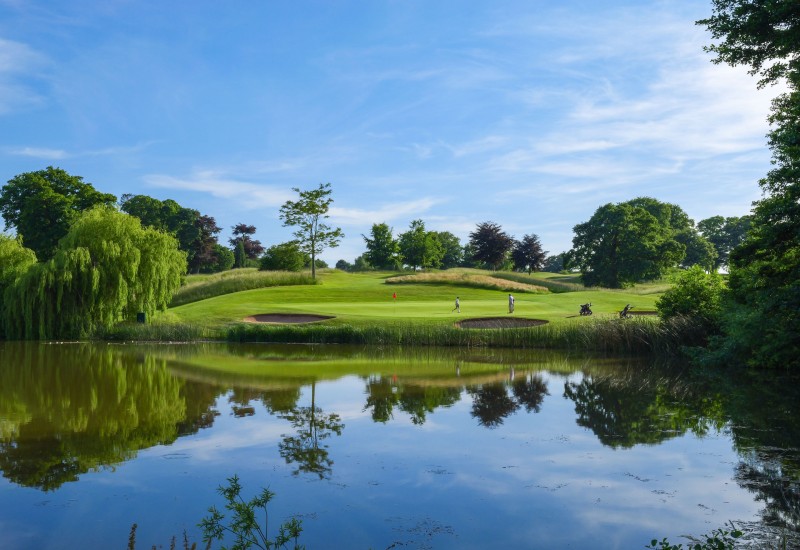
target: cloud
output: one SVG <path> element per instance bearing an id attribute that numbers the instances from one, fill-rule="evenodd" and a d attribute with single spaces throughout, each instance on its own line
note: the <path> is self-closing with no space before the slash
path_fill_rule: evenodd
<path id="1" fill-rule="evenodd" d="M 215 171 L 199 171 L 186 178 L 179 178 L 166 175 L 152 174 L 144 176 L 143 180 L 148 185 L 155 187 L 209 194 L 218 198 L 234 200 L 243 208 L 250 209 L 279 206 L 288 200 L 296 198 L 289 190 L 267 185 L 237 180 Z"/>
<path id="2" fill-rule="evenodd" d="M 46 64 L 46 58 L 25 44 L 0 38 L 0 115 L 5 114 L 21 107 L 26 107 L 41 104 L 44 100 L 26 80 L 31 76 L 35 76 L 42 66 Z"/>
<path id="3" fill-rule="evenodd" d="M 21 147 L 23 148 L 9 149 L 7 150 L 8 154 L 19 156 L 25 156 L 50 160 L 58 160 L 67 158 L 71 156 L 66 151 L 58 149 L 39 148 L 33 147 Z"/>
<path id="4" fill-rule="evenodd" d="M 329 212 L 332 220 L 343 225 L 363 226 L 393 221 L 399 219 L 417 218 L 437 204 L 444 200 L 429 197 L 414 200 L 385 204 L 368 210 L 351 208 L 331 207 Z"/>

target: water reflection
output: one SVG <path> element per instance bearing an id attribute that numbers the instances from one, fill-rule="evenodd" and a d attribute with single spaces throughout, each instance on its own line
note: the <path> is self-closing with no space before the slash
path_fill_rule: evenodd
<path id="1" fill-rule="evenodd" d="M 236 423 L 265 414 L 278 423 L 279 439 L 273 452 L 285 461 L 294 476 L 320 481 L 333 478 L 337 459 L 335 440 L 347 438 L 342 412 L 320 404 L 321 384 L 349 378 L 363 385 L 361 400 L 353 409 L 367 414 L 373 424 L 387 430 L 400 421 L 422 428 L 433 415 L 464 403 L 465 416 L 489 433 L 501 429 L 516 415 L 540 415 L 559 399 L 575 412 L 571 422 L 590 431 L 603 446 L 621 451 L 643 446 L 657 446 L 690 433 L 700 438 L 720 433 L 730 437 L 738 457 L 735 465 L 727 465 L 734 480 L 760 503 L 762 524 L 800 530 L 800 421 L 797 412 L 800 401 L 800 383 L 780 373 L 692 374 L 679 369 L 657 368 L 646 363 L 512 350 L 466 350 L 351 348 L 344 346 L 275 346 L 211 344 L 146 346 L 17 344 L 0 342 L 0 469 L 5 478 L 19 485 L 51 492 L 89 472 L 107 470 L 132 459 L 143 449 L 169 443 L 214 425 L 220 414 L 219 399 L 226 399 Z"/>

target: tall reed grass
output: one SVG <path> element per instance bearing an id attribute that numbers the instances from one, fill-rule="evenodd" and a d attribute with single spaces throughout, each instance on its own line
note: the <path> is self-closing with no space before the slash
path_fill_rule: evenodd
<path id="1" fill-rule="evenodd" d="M 705 335 L 702 327 L 689 318 L 677 317 L 666 321 L 653 318 L 615 319 L 593 319 L 522 328 L 484 329 L 463 329 L 453 326 L 438 326 L 407 324 L 363 326 L 314 324 L 310 325 L 276 325 L 240 324 L 227 328 L 226 339 L 233 342 L 316 343 L 429 346 L 486 347 L 560 349 L 570 351 L 595 351 L 618 354 L 678 355 L 684 346 L 702 345 Z"/>
<path id="2" fill-rule="evenodd" d="M 260 271 L 249 269 L 228 271 L 210 276 L 205 276 L 196 280 L 191 280 L 177 291 L 173 297 L 170 307 L 174 307 L 226 294 L 247 290 L 270 287 L 280 286 L 317 284 L 317 280 L 311 278 L 310 274 L 306 273 L 281 271 Z"/>
<path id="3" fill-rule="evenodd" d="M 534 293 L 546 293 L 550 291 L 533 278 L 525 282 L 494 276 L 462 272 L 432 272 L 409 275 L 392 276 L 386 279 L 386 284 L 449 284 L 467 287 L 484 289 Z"/>
<path id="4" fill-rule="evenodd" d="M 155 323 L 151 324 L 129 323 L 121 323 L 109 329 L 95 334 L 93 338 L 109 341 L 142 341 L 165 342 L 186 342 L 220 338 L 220 334 L 205 327 L 186 323 Z"/>
<path id="5" fill-rule="evenodd" d="M 499 272 L 494 274 L 494 277 L 511 281 L 541 286 L 554 293 L 560 293 L 580 291 L 586 290 L 586 287 L 581 284 L 561 281 L 557 279 L 545 278 L 535 278 L 529 275 L 523 273 L 507 272 Z"/>

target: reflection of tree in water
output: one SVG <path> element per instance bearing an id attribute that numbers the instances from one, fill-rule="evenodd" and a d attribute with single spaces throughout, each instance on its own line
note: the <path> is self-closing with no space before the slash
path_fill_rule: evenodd
<path id="1" fill-rule="evenodd" d="M 586 376 L 579 383 L 565 382 L 564 396 L 575 403 L 578 425 L 591 429 L 602 443 L 607 446 L 628 448 L 638 444 L 655 444 L 684 434 L 689 430 L 698 435 L 705 435 L 711 426 L 721 428 L 724 422 L 711 402 L 706 400 L 699 394 L 689 391 L 686 385 L 674 379 L 655 377 L 651 374 L 644 373 L 618 376 Z"/>
<path id="2" fill-rule="evenodd" d="M 473 397 L 472 416 L 478 419 L 480 424 L 489 428 L 500 427 L 506 418 L 524 406 L 527 412 L 539 412 L 544 398 L 548 394 L 547 385 L 538 373 L 520 377 L 516 376 L 510 384 L 512 392 L 509 396 L 506 383 L 501 382 L 477 386 L 467 387 L 467 392 Z"/>
<path id="3" fill-rule="evenodd" d="M 448 407 L 460 400 L 461 387 L 444 387 L 402 383 L 394 377 L 376 376 L 370 376 L 367 381 L 366 391 L 367 395 L 364 411 L 371 410 L 372 421 L 385 423 L 392 418 L 395 407 L 410 415 L 412 423 L 419 425 L 424 424 L 427 414 L 431 413 L 438 407 Z"/>
<path id="4" fill-rule="evenodd" d="M 182 382 L 172 376 L 164 361 L 145 356 L 120 353 L 113 347 L 78 344 L 66 346 L 2 343 L 3 363 L 0 367 L 0 419 L 0 466 L 4 476 L 17 484 L 53 491 L 66 481 L 76 481 L 81 474 L 131 459 L 139 449 L 173 442 L 181 432 L 203 424 L 187 417 L 187 410 L 208 412 L 214 398 L 200 405 L 187 403 L 188 397 Z"/>
<path id="5" fill-rule="evenodd" d="M 707 383 L 716 387 L 719 394 L 724 397 L 721 402 L 730 420 L 730 429 L 734 444 L 742 459 L 735 469 L 735 478 L 740 485 L 755 495 L 757 500 L 763 503 L 762 522 L 766 525 L 780 529 L 789 529 L 795 532 L 794 542 L 797 546 L 800 529 L 800 417 L 797 413 L 800 400 L 800 382 L 796 374 L 775 372 L 745 371 L 733 374 L 726 373 L 715 376 Z"/>
<path id="6" fill-rule="evenodd" d="M 339 415 L 335 413 L 325 414 L 315 403 L 315 382 L 311 382 L 312 398 L 310 407 L 297 407 L 278 416 L 287 420 L 297 432 L 291 435 L 282 434 L 282 440 L 279 444 L 280 455 L 285 459 L 287 464 L 293 463 L 297 464 L 297 468 L 293 473 L 297 476 L 300 472 L 317 474 L 321 480 L 331 474 L 332 470 L 333 460 L 329 457 L 328 444 L 320 443 L 329 438 L 332 434 L 341 435 L 344 426 Z"/>

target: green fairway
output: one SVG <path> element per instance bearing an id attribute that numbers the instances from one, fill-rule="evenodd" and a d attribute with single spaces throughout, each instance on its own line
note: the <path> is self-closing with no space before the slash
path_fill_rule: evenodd
<path id="1" fill-rule="evenodd" d="M 302 313 L 334 316 L 326 324 L 372 325 L 377 323 L 410 322 L 437 325 L 449 325 L 461 319 L 481 317 L 508 316 L 508 291 L 460 286 L 456 283 L 386 284 L 391 273 L 348 273 L 332 270 L 318 274 L 320 284 L 270 287 L 227 294 L 172 308 L 165 314 L 164 319 L 216 328 L 239 322 L 248 316 L 269 313 Z M 515 317 L 546 320 L 555 323 L 578 318 L 579 305 L 591 301 L 595 318 L 615 315 L 628 303 L 635 305 L 634 311 L 653 311 L 660 292 L 633 288 L 628 291 L 610 290 L 583 290 L 555 293 L 532 293 L 512 291 L 516 300 Z M 574 283 L 574 277 L 549 274 L 528 276 L 533 285 L 537 279 L 564 277 L 565 282 Z M 456 295 L 461 299 L 461 314 L 453 312 Z"/>

